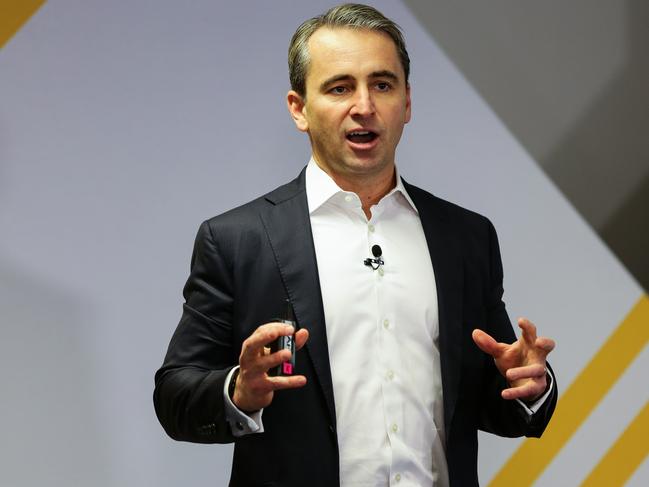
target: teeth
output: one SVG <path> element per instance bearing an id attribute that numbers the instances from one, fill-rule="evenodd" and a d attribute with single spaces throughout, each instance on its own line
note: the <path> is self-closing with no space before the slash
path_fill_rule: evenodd
<path id="1" fill-rule="evenodd" d="M 351 136 L 362 135 L 369 135 L 370 132 L 368 131 L 355 131 L 350 133 Z"/>

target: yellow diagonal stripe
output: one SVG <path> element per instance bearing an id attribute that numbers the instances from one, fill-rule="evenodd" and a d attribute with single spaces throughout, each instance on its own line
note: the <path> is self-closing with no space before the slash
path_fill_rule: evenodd
<path id="1" fill-rule="evenodd" d="M 605 455 L 600 462 L 581 485 L 581 487 L 598 487 L 602 486 L 613 487 L 624 485 L 631 476 L 649 454 L 649 401 Z"/>
<path id="2" fill-rule="evenodd" d="M 0 0 L 0 48 L 2 48 L 9 40 L 22 26 L 45 2 L 45 0 Z"/>
<path id="3" fill-rule="evenodd" d="M 542 439 L 526 439 L 490 483 L 490 487 L 530 486 L 538 477 L 585 420 L 617 380 L 641 351 L 649 339 L 649 296 L 643 295 L 627 316 L 570 386 L 559 399 L 555 413 Z"/>

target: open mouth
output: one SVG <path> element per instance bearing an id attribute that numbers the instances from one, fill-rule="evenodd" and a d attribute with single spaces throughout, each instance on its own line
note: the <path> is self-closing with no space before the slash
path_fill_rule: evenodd
<path id="1" fill-rule="evenodd" d="M 375 140 L 379 136 L 375 132 L 369 131 L 351 131 L 346 136 L 349 141 L 358 144 L 364 144 L 369 143 Z"/>

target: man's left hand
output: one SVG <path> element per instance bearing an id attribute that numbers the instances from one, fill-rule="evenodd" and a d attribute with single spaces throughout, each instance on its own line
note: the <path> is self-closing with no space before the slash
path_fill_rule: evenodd
<path id="1" fill-rule="evenodd" d="M 492 356 L 499 371 L 507 380 L 510 386 L 502 391 L 502 397 L 509 400 L 518 399 L 528 402 L 536 401 L 547 389 L 546 368 L 546 356 L 555 348 L 555 342 L 549 338 L 537 337 L 536 325 L 524 318 L 519 318 L 518 324 L 522 331 L 521 336 L 512 344 L 500 343 L 482 330 L 476 329 L 472 332 L 472 337 L 477 346 L 486 353 Z"/>

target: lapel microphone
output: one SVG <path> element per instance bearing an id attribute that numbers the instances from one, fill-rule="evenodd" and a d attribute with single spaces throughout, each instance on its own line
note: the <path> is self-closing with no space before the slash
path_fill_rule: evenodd
<path id="1" fill-rule="evenodd" d="M 364 265 L 370 267 L 374 270 L 376 270 L 382 265 L 384 265 L 384 262 L 382 258 L 382 248 L 378 245 L 373 245 L 371 249 L 374 258 L 368 258 L 364 259 Z"/>

